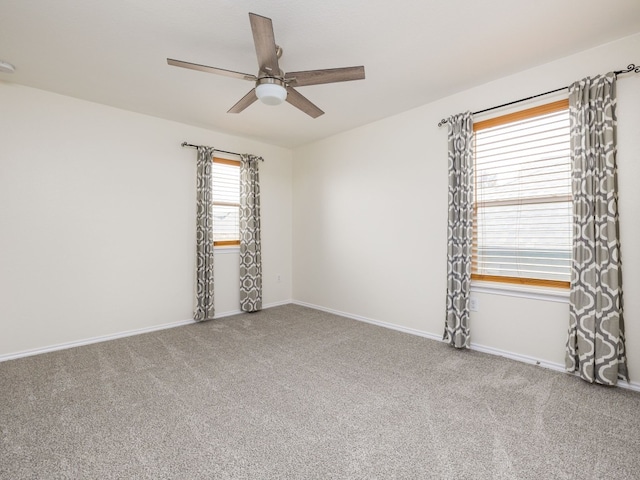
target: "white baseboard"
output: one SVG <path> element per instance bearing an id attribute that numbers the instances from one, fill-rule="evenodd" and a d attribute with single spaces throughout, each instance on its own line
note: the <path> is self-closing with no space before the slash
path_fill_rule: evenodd
<path id="1" fill-rule="evenodd" d="M 171 323 L 131 330 L 74 341 L 38 348 L 13 353 L 0 355 L 0 362 L 61 350 L 102 342 L 161 330 L 171 328 L 182 326 L 195 323 L 194 319 L 190 319 Z"/>
<path id="2" fill-rule="evenodd" d="M 442 341 L 442 336 L 434 334 L 424 331 L 398 325 L 376 320 L 361 316 L 348 313 L 308 303 L 300 301 L 294 300 L 291 303 L 298 305 L 307 307 L 333 314 L 356 320 L 390 329 L 439 341 Z"/>
<path id="3" fill-rule="evenodd" d="M 442 336 L 428 332 L 411 328 L 405 327 L 344 312 L 300 301 L 294 300 L 291 303 L 342 316 L 348 318 L 411 334 L 442 342 Z M 564 365 L 528 356 L 472 343 L 469 349 L 477 351 L 507 358 L 517 361 L 538 366 L 559 372 L 568 374 L 565 369 Z M 640 383 L 636 382 L 627 382 L 619 380 L 617 386 L 622 388 L 640 392 Z"/>
<path id="4" fill-rule="evenodd" d="M 471 343 L 471 349 L 490 354 L 500 356 L 518 361 L 535 365 L 570 375 L 579 376 L 578 372 L 572 373 L 567 372 L 563 364 L 541 360 L 528 356 L 502 350 Z M 640 392 L 640 383 L 634 382 L 627 382 L 622 380 L 618 380 L 617 386 L 622 388 Z"/>
<path id="5" fill-rule="evenodd" d="M 174 322 L 136 329 L 105 335 L 78 340 L 49 346 L 0 355 L 0 362 L 61 350 L 127 337 L 165 329 L 178 327 L 195 323 L 193 319 Z M 233 310 L 214 315 L 214 319 L 217 319 L 244 313 L 239 310 Z M 291 299 L 279 302 L 275 302 L 263 305 L 264 309 L 291 303 Z"/>
<path id="6" fill-rule="evenodd" d="M 538 366 L 560 372 L 566 373 L 564 365 L 557 363 L 539 359 L 526 355 L 516 353 L 482 345 L 471 343 L 470 349 L 477 351 L 507 358 L 521 362 Z"/>
<path id="7" fill-rule="evenodd" d="M 217 313 L 214 317 L 214 319 L 222 318 L 240 314 L 245 313 L 238 309 L 238 310 L 229 311 L 221 313 Z M 262 308 L 265 309 L 288 304 L 292 304 L 292 300 L 288 299 L 288 300 L 264 304 Z"/>

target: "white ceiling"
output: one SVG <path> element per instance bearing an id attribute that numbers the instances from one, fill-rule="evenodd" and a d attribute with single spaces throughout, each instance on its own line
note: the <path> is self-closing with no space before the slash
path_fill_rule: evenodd
<path id="1" fill-rule="evenodd" d="M 405 111 L 451 94 L 640 31 L 640 0 L 336 0 L 0 0 L 0 58 L 16 65 L 15 74 L 0 73 L 0 79 L 150 115 L 251 138 L 290 148 Z M 366 80 L 302 87 L 298 90 L 327 113 L 314 120 L 288 104 L 272 107 L 256 102 L 240 114 L 226 114 L 227 110 L 253 87 L 251 82 L 168 66 L 167 57 L 253 74 L 258 73 L 248 11 L 272 18 L 277 43 L 285 50 L 279 65 L 286 71 L 365 65 Z"/>

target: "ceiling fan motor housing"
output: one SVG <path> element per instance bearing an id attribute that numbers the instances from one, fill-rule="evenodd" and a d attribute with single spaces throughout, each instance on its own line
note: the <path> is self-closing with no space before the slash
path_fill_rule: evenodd
<path id="1" fill-rule="evenodd" d="M 278 105 L 284 102 L 287 96 L 287 92 L 284 81 L 282 79 L 275 77 L 261 77 L 256 82 L 256 86 L 255 90 L 256 96 L 260 99 L 262 103 L 269 105 Z"/>

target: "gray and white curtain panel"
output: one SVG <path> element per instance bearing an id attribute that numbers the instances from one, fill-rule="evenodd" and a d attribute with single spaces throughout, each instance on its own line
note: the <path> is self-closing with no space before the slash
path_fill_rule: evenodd
<path id="1" fill-rule="evenodd" d="M 215 149 L 208 147 L 197 147 L 197 182 L 196 186 L 197 202 L 196 231 L 196 270 L 194 320 L 199 321 L 213 319 L 214 315 L 214 249 L 212 203 L 212 160 Z"/>
<path id="2" fill-rule="evenodd" d="M 618 379 L 628 380 L 625 350 L 622 296 L 622 283 L 617 196 L 616 138 L 616 74 L 609 74 L 580 80 L 569 87 L 571 140 L 574 237 L 570 297 L 570 321 L 567 345 L 566 367 L 569 372 L 577 372 L 585 381 L 607 385 L 616 385 Z"/>
<path id="3" fill-rule="evenodd" d="M 469 299 L 471 275 L 473 207 L 474 200 L 473 177 L 473 122 L 471 112 L 451 116 L 448 121 L 448 233 L 446 319 L 443 339 L 456 348 L 468 348 L 470 343 L 469 318 Z"/>
<path id="4" fill-rule="evenodd" d="M 240 171 L 240 302 L 241 310 L 245 312 L 254 312 L 262 309 L 262 275 L 261 252 L 260 203 L 260 194 L 258 164 L 263 158 L 251 155 L 242 155 Z"/>

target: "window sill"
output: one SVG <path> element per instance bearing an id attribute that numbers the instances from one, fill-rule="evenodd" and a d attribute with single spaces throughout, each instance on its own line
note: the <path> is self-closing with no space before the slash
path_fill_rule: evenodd
<path id="1" fill-rule="evenodd" d="M 214 246 L 214 253 L 215 255 L 222 254 L 239 254 L 240 250 L 240 247 L 236 245 L 231 245 L 233 246 Z"/>
<path id="2" fill-rule="evenodd" d="M 569 303 L 569 290 L 560 288 L 542 287 L 527 286 L 494 282 L 478 281 L 471 281 L 471 293 L 482 293 L 540 300 L 551 302 L 565 303 Z"/>

